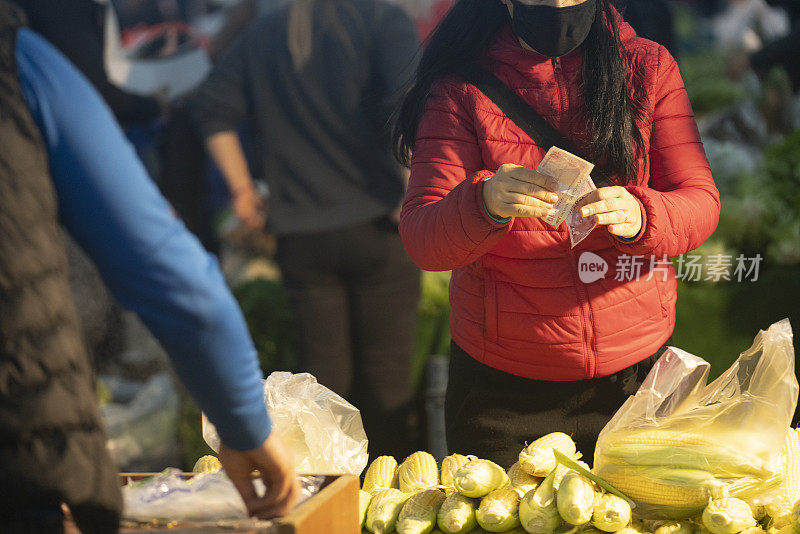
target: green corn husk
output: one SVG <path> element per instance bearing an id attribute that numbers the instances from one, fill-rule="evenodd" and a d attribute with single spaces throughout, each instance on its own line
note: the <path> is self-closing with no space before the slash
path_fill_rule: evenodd
<path id="1" fill-rule="evenodd" d="M 447 487 L 454 488 L 454 476 L 456 471 L 468 462 L 479 459 L 475 456 L 471 455 L 463 455 L 455 453 L 448 456 L 443 459 L 442 463 L 440 476 L 442 485 Z"/>
<path id="2" fill-rule="evenodd" d="M 404 505 L 398 517 L 396 528 L 397 534 L 428 534 L 435 528 L 437 516 L 442 503 L 445 499 L 445 493 L 438 489 L 429 489 L 420 491 L 412 496 Z"/>
<path id="3" fill-rule="evenodd" d="M 521 497 L 523 496 L 532 490 L 536 489 L 542 481 L 542 479 L 538 477 L 534 477 L 523 470 L 518 462 L 509 468 L 507 474 L 510 481 L 510 485 L 513 489 L 517 490 Z"/>
<path id="4" fill-rule="evenodd" d="M 402 492 L 398 489 L 394 488 L 382 490 L 375 494 L 368 508 L 365 524 L 366 528 L 372 533 L 377 534 L 383 534 L 391 532 L 395 529 L 398 517 L 405 503 L 411 498 L 412 494 Z"/>
<path id="5" fill-rule="evenodd" d="M 370 503 L 373 497 L 371 493 L 363 490 L 359 490 L 359 513 L 360 525 L 363 527 L 365 523 L 367 511 Z"/>
<path id="6" fill-rule="evenodd" d="M 557 492 L 556 501 L 559 513 L 566 522 L 572 525 L 579 526 L 589 522 L 592 518 L 595 493 L 594 488 L 591 481 L 576 472 L 572 471 L 564 476 Z"/>
<path id="7" fill-rule="evenodd" d="M 438 514 L 437 521 L 438 528 L 446 534 L 466 534 L 471 532 L 477 524 L 475 514 L 479 504 L 477 500 L 463 495 L 458 492 L 452 492 L 447 496 L 440 509 Z"/>
<path id="8" fill-rule="evenodd" d="M 559 513 L 554 496 L 537 496 L 538 489 L 529 492 L 521 499 L 519 507 L 519 515 L 522 528 L 530 534 L 552 534 L 554 531 L 563 521 Z"/>
<path id="9" fill-rule="evenodd" d="M 468 462 L 457 470 L 454 477 L 454 481 L 455 489 L 464 496 L 475 498 L 483 497 L 496 489 L 507 487 L 510 483 L 509 479 L 504 469 L 495 463 L 488 460 L 480 459 Z"/>
<path id="10" fill-rule="evenodd" d="M 749 505 L 745 501 L 735 498 L 723 498 L 725 499 L 712 500 L 705 509 L 702 515 L 702 521 L 705 527 L 714 534 L 737 534 L 747 528 L 754 527 L 756 523 Z"/>
<path id="11" fill-rule="evenodd" d="M 605 532 L 616 532 L 623 528 L 630 523 L 632 511 L 630 506 L 627 501 L 615 495 L 608 493 L 598 494 L 593 507 L 592 524 L 598 529 Z"/>
<path id="12" fill-rule="evenodd" d="M 556 459 L 553 453 L 554 449 L 559 451 L 568 456 L 576 459 L 580 457 L 577 452 L 575 443 L 570 436 L 560 432 L 554 432 L 539 438 L 527 446 L 520 452 L 518 460 L 520 465 L 524 471 L 533 476 L 540 477 L 546 477 L 556 466 Z"/>
<path id="13" fill-rule="evenodd" d="M 439 479 L 438 466 L 436 461 L 430 453 L 423 451 L 417 451 L 404 460 L 402 464 L 398 467 L 398 472 L 399 490 L 406 492 L 413 492 L 433 487 L 439 485 Z"/>
<path id="14" fill-rule="evenodd" d="M 517 491 L 511 488 L 501 488 L 493 491 L 483 498 L 476 512 L 476 518 L 479 525 L 484 529 L 490 532 L 505 532 L 520 525 L 519 512 L 520 497 Z"/>

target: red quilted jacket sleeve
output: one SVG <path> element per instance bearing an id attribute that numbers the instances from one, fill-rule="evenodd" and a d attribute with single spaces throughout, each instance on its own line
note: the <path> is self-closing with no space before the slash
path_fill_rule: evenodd
<path id="1" fill-rule="evenodd" d="M 491 249 L 508 231 L 512 223 L 503 224 L 493 221 L 485 211 L 482 196 L 483 179 L 495 173 L 484 169 L 473 121 L 465 112 L 466 86 L 454 81 L 435 84 L 418 128 L 408 189 L 400 215 L 400 231 L 407 253 L 420 268 L 431 271 L 451 270 L 471 264 Z"/>
<path id="2" fill-rule="evenodd" d="M 686 91 L 676 62 L 664 48 L 660 47 L 656 87 L 654 121 L 649 150 L 651 175 L 648 187 L 629 186 L 628 190 L 640 200 L 646 216 L 645 228 L 639 238 L 632 242 L 616 241 L 617 249 L 632 255 L 678 256 L 695 249 L 711 236 L 718 224 L 720 209 L 719 193 L 714 183 Z"/>

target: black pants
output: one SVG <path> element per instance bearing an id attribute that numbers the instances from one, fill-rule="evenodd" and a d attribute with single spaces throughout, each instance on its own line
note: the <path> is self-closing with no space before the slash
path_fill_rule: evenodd
<path id="1" fill-rule="evenodd" d="M 449 453 L 473 454 L 494 461 L 506 469 L 517 461 L 519 452 L 527 444 L 547 433 L 559 431 L 572 436 L 587 463 L 592 465 L 596 440 L 601 430 L 628 397 L 635 394 L 649 371 L 668 345 L 668 342 L 654 355 L 613 375 L 605 377 L 569 382 L 543 381 L 528 379 L 507 373 L 478 362 L 453 343 L 451 347 L 449 375 L 445 406 L 446 432 Z"/>
<path id="2" fill-rule="evenodd" d="M 420 272 L 406 254 L 395 225 L 386 219 L 346 229 L 318 234 L 279 237 L 277 255 L 296 320 L 302 369 L 313 374 L 320 383 L 351 401 L 360 410 L 369 441 L 370 457 L 391 454 L 402 458 L 418 447 L 419 427 L 414 423 L 413 396 L 410 384 L 411 363 L 416 334 L 417 309 L 420 293 Z"/>

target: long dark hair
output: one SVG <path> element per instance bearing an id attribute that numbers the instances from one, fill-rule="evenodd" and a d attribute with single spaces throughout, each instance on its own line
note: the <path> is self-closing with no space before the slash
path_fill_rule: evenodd
<path id="1" fill-rule="evenodd" d="M 636 122 L 645 120 L 647 114 L 646 97 L 641 73 L 635 71 L 624 60 L 616 15 L 610 0 L 587 0 L 598 2 L 597 15 L 583 47 L 584 56 L 582 77 L 584 100 L 590 128 L 586 155 L 612 176 L 617 176 L 628 184 L 637 172 L 636 154 L 646 154 L 646 147 Z M 403 163 L 408 165 L 416 136 L 417 128 L 432 86 L 435 81 L 449 75 L 458 75 L 466 65 L 478 58 L 509 19 L 507 8 L 498 0 L 459 0 L 440 23 L 426 43 L 415 78 L 396 115 L 393 136 L 396 157 Z"/>

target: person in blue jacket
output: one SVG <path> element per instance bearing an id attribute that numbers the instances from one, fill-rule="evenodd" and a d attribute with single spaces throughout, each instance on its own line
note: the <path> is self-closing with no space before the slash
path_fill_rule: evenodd
<path id="1" fill-rule="evenodd" d="M 262 393 L 262 373 L 244 319 L 215 261 L 189 232 L 154 186 L 108 109 L 91 85 L 54 47 L 24 25 L 14 8 L 0 0 L 0 161 L 0 411 L 0 486 L 9 497 L 0 499 L 0 523 L 24 532 L 53 531 L 34 526 L 63 501 L 79 512 L 76 521 L 83 532 L 106 532 L 117 529 L 120 500 L 116 482 L 94 468 L 109 463 L 102 441 L 99 450 L 94 435 L 103 436 L 96 405 L 70 410 L 71 399 L 89 399 L 88 365 L 75 324 L 74 304 L 61 302 L 61 253 L 50 254 L 57 246 L 38 247 L 53 256 L 55 268 L 42 268 L 37 246 L 54 240 L 47 219 L 57 216 L 61 224 L 92 259 L 112 293 L 123 306 L 137 313 L 165 348 L 180 379 L 216 427 L 223 442 L 218 457 L 252 514 L 266 519 L 287 512 L 296 501 L 299 492 L 291 454 L 271 428 Z M 257 495 L 250 476 L 256 468 L 268 489 L 263 496 Z M 47 347 L 27 351 L 42 339 L 47 340 Z M 38 183 L 33 195 L 26 191 Z M 61 406 L 54 398 L 67 399 Z"/>

